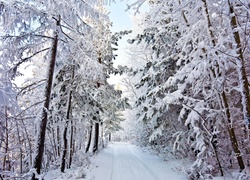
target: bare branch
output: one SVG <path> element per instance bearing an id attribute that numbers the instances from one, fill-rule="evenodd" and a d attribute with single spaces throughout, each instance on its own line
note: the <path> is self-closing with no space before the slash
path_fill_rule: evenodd
<path id="1" fill-rule="evenodd" d="M 17 95 L 19 95 L 24 91 L 29 88 L 38 84 L 41 82 L 45 82 L 46 80 L 47 79 L 42 79 L 42 80 L 35 82 L 26 86 L 22 88 L 20 92 L 19 91 Z"/>
<path id="2" fill-rule="evenodd" d="M 23 63 L 28 61 L 28 60 L 41 53 L 50 49 L 51 48 L 47 48 L 43 49 L 37 52 L 30 56 L 20 60 L 15 66 L 14 64 L 14 67 L 9 70 L 12 71 L 13 71 L 15 75 L 15 71 L 16 72 L 18 66 L 19 66 Z"/>

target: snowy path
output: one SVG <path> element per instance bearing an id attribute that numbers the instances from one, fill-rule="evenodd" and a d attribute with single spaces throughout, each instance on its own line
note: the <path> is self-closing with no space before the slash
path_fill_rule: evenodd
<path id="1" fill-rule="evenodd" d="M 139 148 L 135 146 L 128 143 L 112 143 L 105 149 L 92 159 L 92 166 L 87 173 L 87 179 L 90 180 L 181 180 L 188 179 L 184 176 L 179 174 L 175 169 L 176 165 L 174 161 L 164 162 L 157 157 L 146 153 L 142 153 Z"/>

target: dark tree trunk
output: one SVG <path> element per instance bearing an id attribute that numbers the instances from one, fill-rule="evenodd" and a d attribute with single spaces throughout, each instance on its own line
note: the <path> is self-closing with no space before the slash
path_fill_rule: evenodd
<path id="1" fill-rule="evenodd" d="M 111 133 L 110 131 L 109 133 L 109 140 L 110 142 L 112 138 Z"/>
<path id="2" fill-rule="evenodd" d="M 73 153 L 74 153 L 74 141 L 73 137 L 74 133 L 73 135 L 74 131 L 73 121 L 71 119 L 71 127 L 70 142 L 70 147 L 69 162 L 69 167 L 68 168 L 72 167 L 71 166 Z"/>
<path id="3" fill-rule="evenodd" d="M 68 124 L 69 124 L 71 108 L 72 98 L 72 91 L 71 89 L 68 95 L 68 103 L 66 115 L 66 126 L 64 130 L 63 137 L 64 144 L 64 148 L 62 152 L 63 152 L 62 156 L 61 171 L 62 172 L 66 171 L 65 170 L 66 162 L 66 156 L 68 152 L 67 151 L 68 142 L 67 137 Z M 74 77 L 74 71 L 73 69 L 72 78 L 73 79 Z"/>
<path id="4" fill-rule="evenodd" d="M 60 144 L 60 130 L 58 125 L 56 129 L 56 135 L 57 133 L 56 138 L 57 142 L 56 140 L 57 144 L 56 145 L 57 151 L 57 155 L 59 158 L 61 153 L 60 152 L 61 147 Z"/>
<path id="5" fill-rule="evenodd" d="M 93 152 L 97 152 L 98 150 L 99 136 L 99 123 L 95 123 L 95 138 L 94 143 Z"/>
<path id="6" fill-rule="evenodd" d="M 99 122 L 96 122 L 95 125 L 95 136 L 94 141 L 93 152 L 97 152 L 98 151 L 99 141 L 99 126 L 100 119 L 98 119 Z M 102 63 L 101 59 L 101 55 L 99 52 L 98 62 L 101 64 Z M 100 82 L 97 82 L 97 88 L 101 87 L 100 86 Z"/>
<path id="7" fill-rule="evenodd" d="M 246 71 L 246 67 L 245 63 L 246 59 L 244 57 L 243 53 L 244 51 L 242 47 L 240 35 L 238 30 L 235 29 L 238 28 L 237 19 L 235 14 L 236 14 L 232 3 L 228 0 L 229 10 L 230 10 L 231 26 L 233 32 L 233 36 L 236 44 L 237 46 L 237 53 L 238 57 L 237 58 L 237 62 L 239 70 L 239 78 L 240 76 L 239 82 L 243 83 L 242 84 L 243 89 L 242 90 L 242 104 L 244 101 L 243 107 L 245 107 L 245 118 L 246 118 L 245 122 L 247 126 L 248 130 L 250 130 L 250 95 L 249 84 L 247 75 Z"/>
<path id="8" fill-rule="evenodd" d="M 91 145 L 92 133 L 93 125 L 91 125 L 90 128 L 89 133 L 89 137 L 88 142 L 86 148 L 85 153 L 89 152 L 90 146 Z"/>
<path id="9" fill-rule="evenodd" d="M 62 156 L 61 167 L 61 172 L 63 172 L 64 174 L 66 162 L 67 147 L 67 134 L 68 122 L 66 122 L 66 126 L 63 133 L 63 140 L 64 144 L 62 152 Z"/>
<path id="10" fill-rule="evenodd" d="M 58 33 L 56 30 L 54 40 L 53 42 L 51 54 L 52 54 L 49 66 L 48 77 L 45 89 L 45 101 L 43 107 L 40 124 L 38 128 L 37 143 L 35 147 L 35 155 L 34 159 L 33 168 L 35 168 L 38 174 L 40 174 L 42 166 L 42 162 L 44 150 L 45 137 L 46 131 L 47 122 L 48 116 L 48 112 L 47 112 L 49 108 L 51 91 L 53 80 L 54 69 L 56 60 L 57 49 L 58 43 Z M 35 174 L 32 175 L 32 180 L 35 180 Z M 57 25 L 61 24 L 60 23 L 60 18 L 57 22 Z"/>
<path id="11" fill-rule="evenodd" d="M 229 107 L 226 96 L 224 90 L 222 93 L 222 98 L 226 112 L 226 114 L 228 125 L 228 129 L 229 135 L 233 149 L 237 159 L 239 167 L 240 167 L 240 170 L 243 170 L 245 167 L 241 152 L 238 145 L 238 141 L 237 141 L 234 129 L 232 124 L 230 110 L 229 112 Z"/>
<path id="12" fill-rule="evenodd" d="M 55 160 L 57 156 L 57 146 L 56 141 L 55 130 L 56 129 L 52 128 L 51 133 L 52 136 L 51 143 L 53 147 L 52 146 L 53 150 L 54 158 Z"/>
<path id="13" fill-rule="evenodd" d="M 238 164 L 241 170 L 243 170 L 245 166 L 243 160 L 240 149 L 239 148 L 237 139 L 236 139 L 234 127 L 233 127 L 231 119 L 232 118 L 231 115 L 229 108 L 230 108 L 229 106 L 227 97 L 225 91 L 223 90 L 219 95 L 220 97 L 225 110 L 226 120 L 227 120 L 229 137 L 233 148 L 234 153 L 235 153 L 237 158 Z M 206 0 L 202 0 L 204 4 L 205 11 L 208 25 L 208 28 L 209 34 L 212 40 L 211 41 L 214 47 L 215 46 L 216 46 L 215 36 L 212 30 L 212 25 L 209 14 L 208 9 L 207 1 Z M 213 75 L 213 78 L 217 79 L 217 76 L 220 76 L 220 73 L 216 73 L 215 71 L 217 70 L 219 72 L 219 64 L 217 63 L 216 62 L 215 67 L 211 67 L 210 69 Z M 219 161 L 218 156 L 217 158 L 220 169 L 222 177 L 223 176 L 223 172 Z M 218 55 L 218 53 L 216 50 L 216 55 Z M 216 67 L 217 69 L 215 69 Z"/>
<path id="14" fill-rule="evenodd" d="M 2 149 L 4 149 L 4 153 L 2 165 L 2 171 L 7 171 L 10 170 L 6 167 L 8 166 L 7 160 L 9 148 L 9 135 L 8 130 L 9 132 L 8 121 L 8 115 L 7 108 L 5 105 L 4 109 L 5 123 L 5 142 L 4 140 L 5 147 Z"/>
<path id="15" fill-rule="evenodd" d="M 23 162 L 22 161 L 23 157 L 22 154 L 23 156 L 22 146 L 21 137 L 19 129 L 19 126 L 17 120 L 16 121 L 16 125 L 17 131 L 18 141 L 20 148 L 19 147 L 20 151 L 20 174 L 24 173 L 23 172 L 23 167 L 22 166 Z"/>

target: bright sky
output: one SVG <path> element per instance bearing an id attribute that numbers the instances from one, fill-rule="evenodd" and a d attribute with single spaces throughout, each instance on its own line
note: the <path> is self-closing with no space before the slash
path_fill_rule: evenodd
<path id="1" fill-rule="evenodd" d="M 125 12 L 125 11 L 127 7 L 126 2 L 119 0 L 115 0 L 115 3 L 113 3 L 109 6 L 106 6 L 106 7 L 110 12 L 110 19 L 112 23 L 113 21 L 113 27 L 110 29 L 114 32 L 120 31 L 123 30 L 130 29 L 132 26 L 132 24 L 129 17 L 129 12 Z"/>
<path id="2" fill-rule="evenodd" d="M 129 12 L 127 12 L 125 11 L 127 7 L 126 2 L 120 0 L 116 0 L 116 3 L 112 3 L 110 6 L 106 6 L 106 7 L 110 12 L 110 14 L 109 14 L 111 22 L 113 22 L 113 26 L 111 29 L 112 32 L 117 32 L 125 30 L 130 30 L 132 27 L 132 23 L 130 19 Z M 114 63 L 115 66 L 120 65 L 126 65 L 127 62 L 126 61 L 125 49 L 127 45 L 127 36 L 124 36 L 118 43 L 118 51 L 114 52 L 119 55 L 118 56 Z M 108 80 L 112 84 L 119 84 L 120 78 L 119 76 L 111 76 L 112 77 Z"/>
<path id="3" fill-rule="evenodd" d="M 115 3 L 113 3 L 109 6 L 106 6 L 106 7 L 110 12 L 110 14 L 109 14 L 111 22 L 113 22 L 113 25 L 111 29 L 112 32 L 117 32 L 127 30 L 131 30 L 132 26 L 132 23 L 130 19 L 129 12 L 127 12 L 125 11 L 127 7 L 126 2 L 119 0 L 115 0 Z M 115 66 L 120 65 L 118 64 L 125 65 L 126 65 L 126 61 L 125 60 L 126 56 L 125 53 L 125 49 L 127 45 L 127 36 L 124 36 L 118 43 L 118 51 L 114 52 L 119 55 L 118 56 L 114 63 Z"/>

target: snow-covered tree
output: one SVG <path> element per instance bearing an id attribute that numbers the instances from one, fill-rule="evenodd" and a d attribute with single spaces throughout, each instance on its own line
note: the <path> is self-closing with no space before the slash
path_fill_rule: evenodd
<path id="1" fill-rule="evenodd" d="M 91 101 L 95 99 L 95 89 L 98 83 L 105 83 L 107 69 L 111 68 L 112 54 L 111 46 L 104 43 L 109 43 L 110 33 L 108 24 L 103 24 L 105 36 L 98 31 L 96 26 L 99 22 L 106 23 L 108 19 L 107 15 L 96 6 L 100 2 L 86 1 L 59 1 L 21 1 L 15 1 L 1 2 L 1 19 L 3 33 L 1 47 L 1 57 L 6 60 L 5 64 L 11 66 L 5 71 L 9 71 L 12 78 L 18 75 L 18 67 L 28 61 L 37 61 L 42 58 L 47 64 L 47 75 L 39 78 L 37 82 L 33 81 L 27 82 L 25 87 L 20 92 L 21 97 L 26 97 L 26 99 L 19 99 L 25 111 L 26 116 L 32 108 L 36 112 L 41 111 L 40 115 L 34 114 L 36 116 L 31 119 L 37 119 L 35 145 L 31 144 L 34 157 L 32 166 L 34 170 L 31 169 L 32 179 L 36 179 L 35 174 L 40 174 L 43 166 L 44 170 L 51 159 L 55 161 L 58 154 L 58 146 L 63 147 L 62 159 L 65 160 L 65 148 L 67 145 L 68 132 L 70 132 L 70 145 L 69 167 L 72 160 L 72 148 L 73 129 L 76 136 L 80 136 L 75 133 L 81 131 L 76 127 L 78 123 L 73 121 L 74 118 L 86 118 L 92 111 L 88 108 L 83 110 L 87 111 L 78 115 L 79 110 L 84 106 L 81 101 L 85 95 L 89 100 L 87 106 L 92 108 L 94 114 L 90 115 L 94 117 L 97 111 Z M 53 130 L 52 126 L 61 119 L 69 125 L 70 120 L 70 131 L 67 130 L 67 126 L 59 127 L 63 129 L 64 147 L 62 141 L 58 144 L 52 142 L 57 140 L 47 141 L 48 136 L 46 134 L 46 129 Z M 51 102 L 54 105 L 53 110 L 57 109 L 60 113 L 60 119 L 48 119 L 48 117 L 55 117 L 50 110 Z M 56 76 L 62 79 L 57 81 L 53 87 L 54 71 Z M 106 63 L 102 65 L 98 61 L 98 54 L 102 55 L 102 61 Z M 56 102 L 66 102 L 65 106 L 61 105 L 58 109 Z M 53 146 L 51 149 L 46 142 L 50 142 Z M 37 95 L 33 99 L 26 95 Z M 59 97 L 64 93 L 68 98 Z M 55 150 L 53 154 L 53 158 L 48 154 Z M 51 92 L 55 88 L 53 96 L 51 98 Z M 58 135 L 53 138 L 59 138 L 63 136 Z M 43 157 L 44 151 L 49 153 Z M 45 95 L 41 95 L 41 88 Z M 99 46 L 95 45 L 99 40 Z M 83 122 L 83 120 L 77 119 L 78 121 Z M 67 76 L 68 72 L 72 76 Z M 73 111 L 78 108 L 78 112 Z M 51 130 L 49 133 L 55 133 Z M 47 127 L 48 121 L 50 126 Z M 30 127 L 35 124 L 31 123 Z M 97 48 L 101 47 L 101 51 Z M 64 161 L 61 166 L 64 166 Z M 31 168 L 31 163 L 28 167 Z M 66 74 L 59 74 L 64 72 Z M 81 90 L 79 93 L 77 89 Z"/>
<path id="2" fill-rule="evenodd" d="M 235 96 L 240 98 L 240 92 L 247 94 L 247 89 L 242 88 L 241 91 L 237 91 L 239 85 L 236 74 L 238 70 L 240 75 L 244 74 L 243 70 L 236 66 L 233 59 L 234 51 L 232 41 L 237 41 L 233 38 L 240 35 L 228 32 L 229 27 L 233 27 L 229 9 L 226 5 L 230 5 L 231 1 L 210 2 L 203 0 L 195 1 L 150 1 L 151 5 L 150 11 L 144 21 L 145 31 L 130 42 L 145 43 L 147 47 L 146 51 L 150 51 L 153 56 L 149 63 L 136 73 L 141 75 L 141 81 L 136 85 L 142 93 L 137 102 L 137 110 L 140 120 L 147 122 L 147 131 L 152 137 L 148 136 L 152 142 L 163 139 L 171 139 L 172 143 L 166 142 L 162 144 L 172 144 L 173 148 L 173 153 L 178 153 L 189 157 L 195 162 L 188 172 L 191 178 L 207 178 L 213 174 L 219 173 L 223 175 L 223 167 L 229 164 L 237 163 L 240 170 L 245 168 L 243 157 L 247 156 L 246 152 L 240 149 L 245 147 L 242 128 L 242 121 L 238 121 L 243 118 L 242 107 L 247 108 L 247 98 L 241 106 L 240 102 L 235 103 Z M 233 8 L 236 8 L 240 13 L 242 8 L 248 7 L 245 2 L 234 2 Z M 246 16 L 241 17 L 242 25 L 249 20 Z M 232 149 L 227 155 L 221 153 L 227 149 Z M 242 33 L 240 38 L 245 39 L 245 33 Z M 242 83 L 247 82 L 246 74 L 245 79 Z M 243 32 L 249 32 L 245 28 Z M 240 42 L 237 47 L 242 46 Z M 244 46 L 248 46 L 245 42 Z"/>

